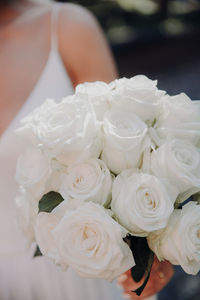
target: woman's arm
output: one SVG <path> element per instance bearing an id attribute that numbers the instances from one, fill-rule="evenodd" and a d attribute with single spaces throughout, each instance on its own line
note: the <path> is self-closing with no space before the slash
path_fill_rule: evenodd
<path id="1" fill-rule="evenodd" d="M 82 82 L 99 80 L 109 82 L 117 77 L 117 73 L 114 61 L 112 55 L 105 38 L 96 20 L 91 13 L 90 13 L 85 9 L 77 5 L 71 4 L 65 4 L 60 11 L 58 23 L 59 50 L 64 63 L 73 83 L 74 86 Z"/>

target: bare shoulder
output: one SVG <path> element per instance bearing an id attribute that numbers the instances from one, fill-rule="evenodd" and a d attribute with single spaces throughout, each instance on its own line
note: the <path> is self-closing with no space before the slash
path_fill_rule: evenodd
<path id="1" fill-rule="evenodd" d="M 69 26 L 73 28 L 73 31 L 78 29 L 81 31 L 89 30 L 93 31 L 99 27 L 98 23 L 96 19 L 90 11 L 83 7 L 79 5 L 70 3 L 65 3 L 67 4 L 62 4 L 62 8 L 60 11 L 60 24 L 63 29 L 67 28 Z"/>
<path id="2" fill-rule="evenodd" d="M 72 47 L 80 44 L 82 48 L 86 47 L 87 43 L 92 42 L 94 43 L 100 41 L 104 40 L 103 43 L 105 43 L 105 39 L 101 29 L 96 18 L 90 11 L 83 7 L 76 4 L 66 3 L 61 5 L 59 17 L 59 32 L 62 44 L 62 46 L 69 45 L 69 41 L 71 42 L 70 44 Z"/>
<path id="3" fill-rule="evenodd" d="M 60 10 L 58 27 L 59 25 L 60 52 L 66 67 L 70 74 L 70 75 L 75 86 L 78 82 L 101 80 L 110 81 L 116 77 L 116 72 L 115 67 L 111 53 L 103 33 L 96 19 L 91 12 L 81 6 L 67 3 L 68 4 L 63 4 Z"/>

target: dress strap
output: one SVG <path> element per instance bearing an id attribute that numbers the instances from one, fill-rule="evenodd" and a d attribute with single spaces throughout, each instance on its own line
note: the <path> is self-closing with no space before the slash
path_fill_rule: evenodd
<path id="1" fill-rule="evenodd" d="M 58 18 L 59 14 L 60 6 L 61 3 L 57 3 L 52 6 L 51 19 L 51 49 L 56 49 L 57 51 L 58 47 L 58 35 L 57 28 Z"/>

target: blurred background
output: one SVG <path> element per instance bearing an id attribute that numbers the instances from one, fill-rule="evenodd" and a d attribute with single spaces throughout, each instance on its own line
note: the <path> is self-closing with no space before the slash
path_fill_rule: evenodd
<path id="1" fill-rule="evenodd" d="M 144 74 L 148 76 L 152 79 L 158 79 L 158 86 L 162 89 L 166 90 L 169 94 L 174 94 L 184 92 L 193 99 L 200 99 L 200 0 L 80 0 L 72 0 L 68 2 L 78 3 L 85 6 L 95 14 L 99 21 L 105 33 L 113 51 L 118 67 L 120 77 L 124 76 L 129 77 L 139 74 Z M 159 295 L 159 300 L 200 300 L 200 276 L 196 277 L 187 275 L 179 267 L 175 267 L 175 274 L 173 279 L 163 291 Z"/>
<path id="2" fill-rule="evenodd" d="M 159 80 L 159 87 L 166 90 L 171 94 L 178 93 L 182 91 L 186 92 L 192 99 L 200 99 L 200 0 L 79 0 L 74 0 L 66 1 L 61 2 L 71 2 L 78 3 L 85 6 L 95 14 L 99 21 L 110 43 L 118 66 L 120 77 L 125 76 L 129 77 L 138 74 L 145 74 L 148 76 Z"/>

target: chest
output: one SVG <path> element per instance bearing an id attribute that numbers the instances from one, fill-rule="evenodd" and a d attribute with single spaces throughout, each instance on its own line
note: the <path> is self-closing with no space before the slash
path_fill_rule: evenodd
<path id="1" fill-rule="evenodd" d="M 29 96 L 37 82 L 42 72 L 48 58 L 49 50 L 50 47 L 47 32 L 41 30 L 40 34 L 38 31 L 29 35 L 24 34 L 16 36 L 6 36 L 0 37 L 0 134 L 6 129 L 21 107 Z"/>

